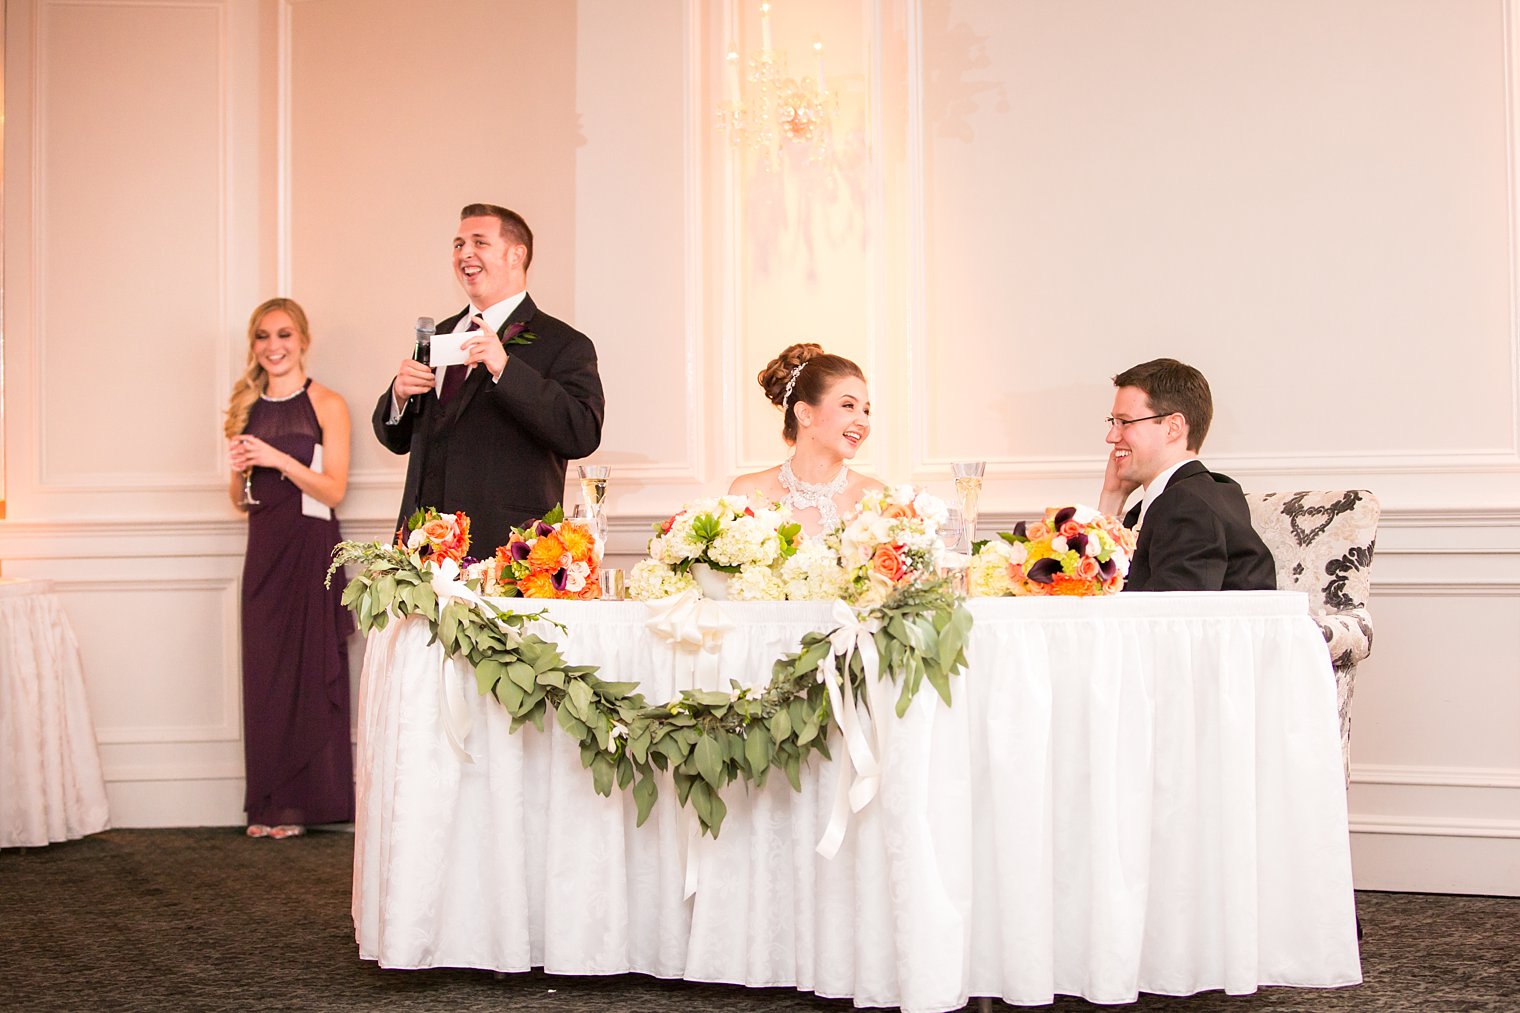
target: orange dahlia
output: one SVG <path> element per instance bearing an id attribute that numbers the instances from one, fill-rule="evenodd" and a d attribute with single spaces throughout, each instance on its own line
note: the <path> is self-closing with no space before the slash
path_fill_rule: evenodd
<path id="1" fill-rule="evenodd" d="M 566 555 L 566 546 L 558 535 L 551 533 L 540 537 L 534 542 L 527 559 L 535 571 L 560 569 L 562 557 Z"/>
<path id="2" fill-rule="evenodd" d="M 561 524 L 558 530 L 558 536 L 574 561 L 588 561 L 592 555 L 594 544 L 594 536 L 587 526 L 570 521 Z"/>

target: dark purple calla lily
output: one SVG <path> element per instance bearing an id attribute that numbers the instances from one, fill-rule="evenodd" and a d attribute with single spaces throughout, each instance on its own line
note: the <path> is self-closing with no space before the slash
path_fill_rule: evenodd
<path id="1" fill-rule="evenodd" d="M 1011 533 L 1016 537 L 1022 539 L 1027 539 L 1027 522 L 1021 520 L 1014 525 Z"/>
<path id="2" fill-rule="evenodd" d="M 1111 557 L 1108 561 L 1099 561 L 1099 570 L 1102 577 L 1106 580 L 1110 579 L 1117 573 L 1117 564 Z"/>
<path id="3" fill-rule="evenodd" d="M 481 561 L 475 557 L 466 555 L 460 562 L 461 569 L 467 569 L 471 566 L 478 564 Z"/>
<path id="4" fill-rule="evenodd" d="M 551 576 L 551 583 L 556 591 L 564 591 L 567 585 L 568 577 L 568 569 L 560 568 Z"/>
<path id="5" fill-rule="evenodd" d="M 1068 549 L 1076 552 L 1080 555 L 1084 553 L 1087 547 L 1089 539 L 1088 535 L 1084 533 L 1079 533 L 1067 539 L 1067 543 Z"/>
<path id="6" fill-rule="evenodd" d="M 510 542 L 508 547 L 511 558 L 515 561 L 520 562 L 525 561 L 529 556 L 531 549 L 527 542 L 520 540 L 515 540 Z"/>
<path id="7" fill-rule="evenodd" d="M 1075 506 L 1063 508 L 1055 514 L 1052 527 L 1057 530 L 1067 521 L 1072 519 L 1076 512 Z"/>
<path id="8" fill-rule="evenodd" d="M 542 537 L 553 533 L 554 529 L 553 526 L 541 520 L 535 522 L 534 532 L 537 537 Z"/>
<path id="9" fill-rule="evenodd" d="M 1026 569 L 1026 578 L 1031 581 L 1042 584 L 1053 584 L 1054 576 L 1062 572 L 1061 563 L 1056 559 L 1047 557 L 1039 560 Z"/>

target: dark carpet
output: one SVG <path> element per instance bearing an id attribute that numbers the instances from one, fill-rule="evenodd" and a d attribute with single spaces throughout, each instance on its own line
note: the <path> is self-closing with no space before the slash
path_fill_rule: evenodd
<path id="1" fill-rule="evenodd" d="M 292 841 L 250 840 L 237 828 L 113 831 L 44 848 L 0 850 L 0 1008 L 22 1010 L 204 1010 L 567 1011 L 850 1011 L 852 1004 L 786 989 L 757 990 L 656 979 L 644 976 L 564 977 L 534 972 L 500 977 L 476 970 L 385 971 L 358 958 L 350 915 L 352 834 L 320 831 Z M 1243 998 L 1210 993 L 1182 999 L 1146 995 L 1129 1008 L 1148 1011 L 1512 1011 L 1520 1009 L 1520 898 L 1362 893 L 1357 900 L 1367 935 L 1363 945 L 1364 985 L 1340 990 L 1267 989 Z M 1047 1010 L 1070 1011 L 1107 1009 L 1074 999 L 1060 999 Z"/>

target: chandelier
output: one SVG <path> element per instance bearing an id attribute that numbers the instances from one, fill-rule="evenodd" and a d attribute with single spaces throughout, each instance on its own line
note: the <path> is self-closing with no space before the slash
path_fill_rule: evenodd
<path id="1" fill-rule="evenodd" d="M 727 133 L 732 147 L 756 152 L 765 171 L 773 171 L 783 150 L 789 145 L 805 150 L 810 162 L 821 163 L 829 159 L 835 96 L 826 89 L 822 41 L 813 41 L 816 76 L 790 77 L 785 52 L 773 48 L 771 37 L 771 3 L 759 4 L 761 49 L 746 61 L 742 60 L 737 44 L 730 42 L 726 56 L 726 95 L 716 114 L 716 128 Z"/>

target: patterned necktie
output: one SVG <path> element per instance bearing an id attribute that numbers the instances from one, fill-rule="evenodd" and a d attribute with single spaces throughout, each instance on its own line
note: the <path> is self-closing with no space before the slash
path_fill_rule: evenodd
<path id="1" fill-rule="evenodd" d="M 447 404 L 454 395 L 458 392 L 469 372 L 470 366 L 463 364 L 455 364 L 446 367 L 442 388 L 439 395 L 440 404 Z M 472 323 L 468 330 L 470 332 L 478 331 L 479 327 Z"/>

